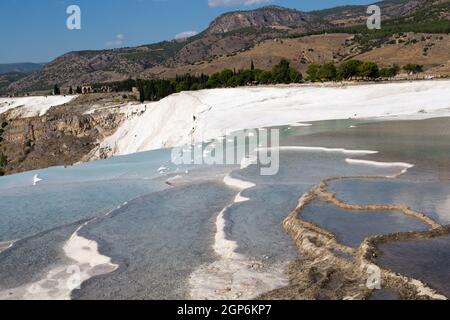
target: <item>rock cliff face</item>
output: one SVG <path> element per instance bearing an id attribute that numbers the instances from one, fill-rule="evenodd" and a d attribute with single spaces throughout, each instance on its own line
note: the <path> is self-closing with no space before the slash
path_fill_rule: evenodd
<path id="1" fill-rule="evenodd" d="M 123 115 L 119 113 L 99 112 L 88 115 L 67 112 L 55 111 L 41 117 L 8 119 L 8 114 L 1 114 L 0 123 L 3 127 L 0 140 L 0 157 L 3 153 L 3 163 L 0 174 L 9 174 L 36 169 L 59 165 L 72 165 L 82 160 L 84 156 L 97 146 L 98 140 L 113 133 L 123 119 Z"/>
<path id="2" fill-rule="evenodd" d="M 321 21 L 321 19 L 316 16 L 296 10 L 274 6 L 270 6 L 252 11 L 244 11 L 228 13 L 221 16 L 212 22 L 208 28 L 207 33 L 213 34 L 230 32 L 238 29 L 250 27 L 262 28 L 263 27 L 272 27 L 297 28 L 301 27 L 307 30 L 316 30 L 320 27 L 326 27 L 327 25 Z"/>

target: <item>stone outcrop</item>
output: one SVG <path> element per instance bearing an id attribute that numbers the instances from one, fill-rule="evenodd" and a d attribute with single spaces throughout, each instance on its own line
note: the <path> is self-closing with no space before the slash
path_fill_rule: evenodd
<path id="1" fill-rule="evenodd" d="M 0 151 L 8 161 L 2 168 L 3 174 L 9 174 L 36 169 L 59 165 L 69 166 L 80 161 L 87 154 L 98 145 L 99 140 L 113 133 L 123 119 L 123 115 L 119 113 L 112 113 L 107 111 L 88 114 L 56 110 L 41 117 L 21 118 L 8 118 L 8 114 L 1 114 L 0 122 L 5 124 L 1 138 Z"/>

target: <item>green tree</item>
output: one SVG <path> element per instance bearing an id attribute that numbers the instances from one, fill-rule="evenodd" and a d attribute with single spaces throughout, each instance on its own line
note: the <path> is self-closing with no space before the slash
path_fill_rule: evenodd
<path id="1" fill-rule="evenodd" d="M 360 68 L 360 75 L 365 78 L 368 79 L 375 79 L 379 78 L 380 75 L 378 66 L 376 63 L 369 61 L 364 61 Z"/>
<path id="2" fill-rule="evenodd" d="M 220 73 L 214 73 L 208 80 L 206 84 L 206 87 L 209 88 L 215 88 L 220 87 L 221 83 L 220 77 Z"/>
<path id="3" fill-rule="evenodd" d="M 401 68 L 396 64 L 395 64 L 391 67 L 392 71 L 396 74 L 394 75 L 398 75 L 400 72 Z"/>
<path id="4" fill-rule="evenodd" d="M 307 75 L 307 79 L 313 82 L 319 81 L 320 79 L 318 75 L 320 67 L 318 64 L 313 64 L 315 63 L 308 65 L 307 72 L 306 70 Z"/>
<path id="5" fill-rule="evenodd" d="M 224 69 L 224 70 L 220 72 L 219 79 L 220 83 L 222 86 L 226 86 L 226 85 L 230 79 L 234 76 L 234 72 L 232 70 L 228 69 Z"/>
<path id="6" fill-rule="evenodd" d="M 301 73 L 297 70 L 293 68 L 290 68 L 289 72 L 290 82 L 295 83 L 300 83 L 303 77 Z"/>
<path id="7" fill-rule="evenodd" d="M 193 83 L 190 89 L 191 91 L 195 91 L 200 90 L 201 87 L 199 83 Z"/>
<path id="8" fill-rule="evenodd" d="M 262 75 L 263 70 L 259 69 L 254 69 L 253 72 L 253 76 L 255 81 L 260 81 L 261 73 Z"/>
<path id="9" fill-rule="evenodd" d="M 289 83 L 290 81 L 290 73 L 289 75 L 290 67 L 290 63 L 286 59 L 282 59 L 279 64 L 275 65 L 272 69 L 272 74 L 273 82 L 276 83 Z"/>
<path id="10" fill-rule="evenodd" d="M 146 86 L 142 85 L 138 87 L 139 93 L 139 99 L 142 104 L 145 101 L 147 94 L 146 90 Z"/>
<path id="11" fill-rule="evenodd" d="M 391 78 L 392 76 L 391 69 L 389 68 L 384 68 L 380 69 L 380 77 L 383 78 Z"/>
<path id="12" fill-rule="evenodd" d="M 269 84 L 273 82 L 272 72 L 270 71 L 262 71 L 257 79 L 261 84 Z"/>
<path id="13" fill-rule="evenodd" d="M 321 66 L 318 71 L 318 77 L 320 80 L 324 80 L 328 81 L 335 80 L 337 76 L 337 70 L 334 64 L 332 63 L 328 63 Z"/>
<path id="14" fill-rule="evenodd" d="M 7 156 L 2 153 L 0 155 L 0 167 L 4 167 L 6 166 L 8 161 Z"/>
<path id="15" fill-rule="evenodd" d="M 59 86 L 56 84 L 54 85 L 53 94 L 55 95 L 59 95 L 61 94 Z"/>
<path id="16" fill-rule="evenodd" d="M 241 80 L 241 84 L 244 85 L 251 83 L 254 81 L 255 81 L 254 72 L 254 70 L 243 70 L 239 75 L 239 76 Z"/>
<path id="17" fill-rule="evenodd" d="M 387 68 L 382 68 L 379 73 L 381 78 L 392 78 L 394 77 L 399 73 L 400 69 L 397 65 L 394 65 L 394 66 Z"/>
<path id="18" fill-rule="evenodd" d="M 422 72 L 423 72 L 423 67 L 422 65 L 414 64 L 408 64 L 403 67 L 404 71 L 405 71 L 409 73 L 416 74 Z"/>
<path id="19" fill-rule="evenodd" d="M 347 61 L 343 63 L 339 66 L 338 71 L 339 76 L 343 78 L 343 79 L 350 80 L 360 75 L 359 74 L 360 68 L 363 63 L 362 61 L 353 59 Z"/>
<path id="20" fill-rule="evenodd" d="M 243 80 L 243 78 L 238 75 L 233 75 L 228 81 L 226 85 L 228 87 L 234 87 L 232 88 L 239 86 L 244 85 Z"/>
<path id="21" fill-rule="evenodd" d="M 255 70 L 255 66 L 253 60 L 251 62 L 251 66 L 250 70 L 253 70 L 251 71 Z"/>
<path id="22" fill-rule="evenodd" d="M 186 91 L 190 90 L 190 88 L 187 82 L 183 81 L 182 81 L 175 83 L 176 88 L 176 92 Z"/>

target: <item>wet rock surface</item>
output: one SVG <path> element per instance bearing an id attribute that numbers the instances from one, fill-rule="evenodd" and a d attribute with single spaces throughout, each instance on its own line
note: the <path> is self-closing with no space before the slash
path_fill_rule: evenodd
<path id="1" fill-rule="evenodd" d="M 440 225 L 421 213 L 399 206 L 367 205 L 347 204 L 328 191 L 328 185 L 332 180 L 346 179 L 342 178 L 327 179 L 300 198 L 298 206 L 285 220 L 283 224 L 285 229 L 294 241 L 303 259 L 291 264 L 287 269 L 290 279 L 290 284 L 283 288 L 264 294 L 259 298 L 266 299 L 351 300 L 370 299 L 381 299 L 446 300 L 448 295 L 446 264 L 443 260 L 429 272 L 425 270 L 431 261 L 436 261 L 431 256 L 430 246 L 437 246 L 437 252 L 446 252 L 449 245 L 445 241 L 450 233 L 450 228 Z M 382 210 L 387 212 L 399 209 L 407 216 L 417 218 L 430 227 L 430 231 L 400 232 L 369 236 L 356 248 L 349 247 L 339 241 L 337 236 L 325 228 L 306 221 L 302 217 L 302 213 L 318 199 L 338 208 L 348 210 Z M 415 260 L 414 255 L 416 241 L 421 241 L 425 257 L 410 265 L 408 263 Z M 385 264 L 379 263 L 377 259 L 386 247 L 390 250 L 384 257 Z M 404 250 L 398 245 L 409 240 L 410 250 Z M 396 266 L 395 270 L 388 269 L 386 261 Z M 435 270 L 444 270 L 444 276 Z M 344 258 L 337 251 L 346 254 Z M 397 269 L 405 272 L 396 273 Z M 347 259 L 350 255 L 355 259 Z M 376 278 L 371 277 L 375 274 Z"/>

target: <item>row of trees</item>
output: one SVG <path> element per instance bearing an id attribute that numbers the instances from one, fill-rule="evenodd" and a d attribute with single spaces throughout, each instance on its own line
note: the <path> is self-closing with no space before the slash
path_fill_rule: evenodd
<path id="1" fill-rule="evenodd" d="M 333 81 L 358 79 L 373 80 L 381 78 L 389 79 L 395 77 L 402 70 L 397 64 L 387 68 L 380 68 L 375 62 L 352 59 L 342 63 L 337 66 L 332 63 L 327 63 L 322 65 L 316 64 L 310 64 L 307 69 L 307 79 L 314 82 L 321 81 Z M 403 70 L 408 73 L 413 73 L 415 74 L 423 71 L 423 66 L 415 64 L 408 64 L 403 67 Z"/>
<path id="2" fill-rule="evenodd" d="M 164 79 L 136 80 L 128 80 L 128 85 L 130 86 L 129 91 L 134 87 L 137 87 L 140 94 L 140 98 L 141 102 L 146 101 L 157 101 L 171 94 L 183 91 L 197 90 L 207 88 L 207 84 L 210 78 L 210 77 L 204 74 L 197 76 L 187 74 L 180 76 L 176 76 L 176 78 L 171 80 Z"/>
<path id="3" fill-rule="evenodd" d="M 227 69 L 212 75 L 211 76 L 206 84 L 206 88 L 233 87 L 256 83 L 263 84 L 280 84 L 297 83 L 301 82 L 303 77 L 301 73 L 294 68 L 290 67 L 290 62 L 283 58 L 277 65 L 273 66 L 272 70 L 268 71 L 261 70 L 254 67 L 254 63 L 252 61 L 250 69 L 239 70 L 238 72 Z"/>
<path id="4" fill-rule="evenodd" d="M 82 88 L 79 86 L 74 90 L 72 86 L 70 86 L 68 92 L 69 95 L 71 95 L 75 93 L 78 94 L 82 94 Z M 59 95 L 61 94 L 61 90 L 57 83 L 56 85 L 55 83 L 53 90 L 50 94 L 55 95 Z"/>
<path id="5" fill-rule="evenodd" d="M 172 81 L 163 79 L 153 79 L 149 80 L 137 80 L 137 87 L 139 91 L 140 97 L 141 102 L 148 101 L 157 101 L 176 92 L 176 87 Z"/>
<path id="6" fill-rule="evenodd" d="M 173 93 L 184 91 L 242 86 L 252 84 L 279 84 L 298 83 L 302 81 L 303 77 L 299 71 L 291 67 L 289 61 L 282 59 L 279 64 L 275 65 L 270 71 L 265 71 L 255 68 L 253 61 L 249 69 L 235 70 L 225 69 L 210 76 L 203 74 L 199 76 L 195 76 L 188 74 L 178 76 L 174 79 L 170 80 L 162 79 L 140 80 L 127 80 L 128 92 L 134 85 L 139 89 L 141 101 L 157 101 Z"/>
<path id="7" fill-rule="evenodd" d="M 198 75 L 185 74 L 176 76 L 174 79 L 158 79 L 160 78 L 146 80 L 136 79 L 138 80 L 131 79 L 107 84 L 117 92 L 131 91 L 135 87 L 139 90 L 141 102 L 146 101 L 157 101 L 171 94 L 183 91 L 191 91 L 203 89 L 207 89 L 233 87 L 256 84 L 281 84 L 298 83 L 303 80 L 303 74 L 291 66 L 288 60 L 283 59 L 270 70 L 264 70 L 256 69 L 252 61 L 250 69 L 233 70 L 229 69 L 225 69 L 210 76 L 204 74 Z M 343 62 L 338 65 L 331 63 L 321 64 L 310 64 L 307 69 L 307 80 L 314 82 L 321 81 L 333 81 L 359 79 L 372 80 L 382 78 L 393 78 L 400 72 L 401 68 L 397 65 L 387 68 L 380 68 L 376 63 L 369 61 L 362 61 L 354 59 Z M 402 68 L 409 73 L 416 73 L 424 71 L 422 66 L 414 64 L 408 64 Z M 80 93 L 81 88 L 77 88 L 76 92 Z M 101 84 L 95 84 L 94 87 L 103 85 Z"/>

